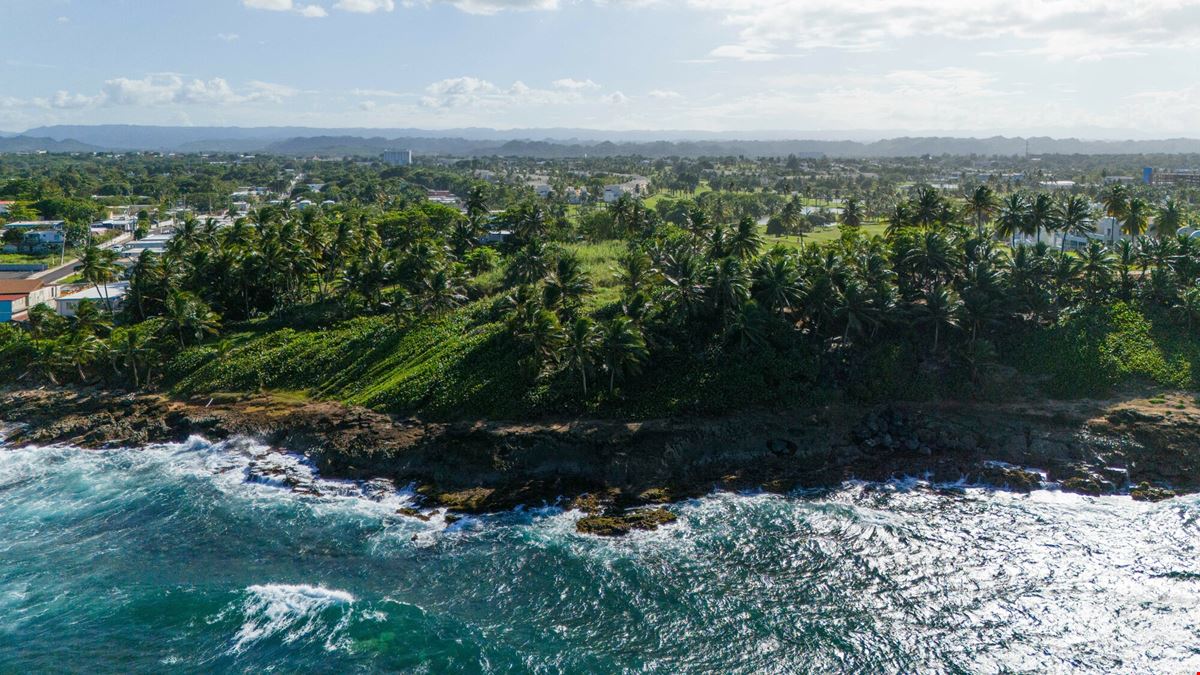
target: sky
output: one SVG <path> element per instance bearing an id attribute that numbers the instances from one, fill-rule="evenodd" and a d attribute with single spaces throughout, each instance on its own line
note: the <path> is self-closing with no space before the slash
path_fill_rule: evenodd
<path id="1" fill-rule="evenodd" d="M 1089 138 L 1200 137 L 1200 0 L 527 0 L 0 0 L 0 130 L 14 132 L 44 125 L 117 123 L 166 125 L 366 127 L 448 129 L 458 127 L 807 132 L 809 136 L 861 138 L 903 134 L 1040 134 Z"/>

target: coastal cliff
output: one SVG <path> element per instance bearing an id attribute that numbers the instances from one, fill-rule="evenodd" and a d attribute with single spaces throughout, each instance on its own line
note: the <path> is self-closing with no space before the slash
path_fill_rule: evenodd
<path id="1" fill-rule="evenodd" d="M 357 407 L 267 395 L 230 395 L 190 400 L 88 389 L 44 388 L 0 391 L 0 418 L 9 425 L 10 444 L 65 443 L 94 448 L 164 442 L 199 435 L 214 439 L 246 435 L 309 457 L 323 476 L 413 484 L 428 504 L 462 512 L 484 512 L 565 499 L 592 514 L 579 527 L 602 534 L 619 534 L 633 528 L 651 528 L 671 519 L 667 511 L 637 509 L 706 494 L 716 488 L 785 491 L 835 485 L 847 479 L 881 480 L 914 475 L 942 483 L 962 481 L 1024 492 L 1051 483 L 1064 490 L 1095 495 L 1127 492 L 1139 499 L 1160 499 L 1200 489 L 1200 406 L 1192 395 L 1126 396 L 1109 400 L 1039 401 L 1017 404 L 942 402 L 746 411 L 717 417 L 641 420 L 546 420 L 514 422 L 484 420 L 439 423 L 396 417 Z"/>

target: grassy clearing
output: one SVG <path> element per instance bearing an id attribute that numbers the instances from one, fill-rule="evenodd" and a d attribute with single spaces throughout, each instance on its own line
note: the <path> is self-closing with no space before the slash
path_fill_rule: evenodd
<path id="1" fill-rule="evenodd" d="M 510 416 L 528 412 L 530 405 L 523 397 L 516 351 L 502 324 L 492 320 L 490 298 L 403 330 L 386 317 L 359 318 L 319 330 L 256 330 L 253 324 L 215 344 L 185 350 L 169 363 L 168 374 L 177 393 L 190 394 L 229 391 L 284 390 L 299 396 L 335 400 L 395 412 L 423 412 L 437 418 L 461 415 Z"/>
<path id="2" fill-rule="evenodd" d="M 799 237 L 791 236 L 786 237 L 763 235 L 766 246 L 770 247 L 779 244 L 798 249 L 802 244 L 815 244 L 822 245 L 837 241 L 841 236 L 841 226 L 832 226 L 817 229 L 805 235 L 802 241 Z M 886 223 L 874 223 L 861 226 L 862 232 L 868 237 L 877 235 L 881 236 L 885 234 L 887 227 Z"/>
<path id="3" fill-rule="evenodd" d="M 59 256 L 57 253 L 51 254 L 37 255 L 22 253 L 0 253 L 0 264 L 43 264 L 49 267 L 58 264 Z"/>

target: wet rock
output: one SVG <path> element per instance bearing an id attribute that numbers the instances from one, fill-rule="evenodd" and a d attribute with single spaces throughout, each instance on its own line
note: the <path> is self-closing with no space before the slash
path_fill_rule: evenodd
<path id="1" fill-rule="evenodd" d="M 1094 476 L 1073 476 L 1062 481 L 1061 486 L 1062 490 L 1073 493 L 1094 496 L 1098 496 L 1115 493 L 1115 487 L 1111 482 Z"/>
<path id="2" fill-rule="evenodd" d="M 1174 490 L 1152 486 L 1147 482 L 1143 482 L 1131 490 L 1130 494 L 1133 499 L 1139 501 L 1157 502 L 1173 498 L 1177 496 Z"/>
<path id="3" fill-rule="evenodd" d="M 427 514 L 422 513 L 416 509 L 409 507 L 404 507 L 397 509 L 396 514 L 414 518 L 426 522 L 431 521 L 431 516 Z"/>
<path id="4" fill-rule="evenodd" d="M 1026 493 L 1041 487 L 1042 478 L 1040 474 L 1016 467 L 997 464 L 989 464 L 976 471 L 973 477 L 976 482 Z"/>
<path id="5" fill-rule="evenodd" d="M 580 533 L 612 537 L 625 535 L 634 530 L 653 530 L 663 525 L 675 522 L 678 517 L 665 509 L 657 509 L 632 511 L 619 514 L 589 516 L 577 522 L 576 529 Z"/>

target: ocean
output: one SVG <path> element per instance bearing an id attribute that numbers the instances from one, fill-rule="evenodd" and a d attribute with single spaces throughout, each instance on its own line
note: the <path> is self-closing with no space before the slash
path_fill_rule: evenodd
<path id="1" fill-rule="evenodd" d="M 385 672 L 470 673 L 1049 672 L 1200 672 L 1200 499 L 1192 495 L 1150 505 L 1119 496 L 1094 498 L 1043 489 L 1027 495 L 960 485 L 931 485 L 918 480 L 844 484 L 835 489 L 782 495 L 721 493 L 672 506 L 677 524 L 616 540 L 576 534 L 579 513 L 544 505 L 448 523 L 438 512 L 427 521 L 398 512 L 415 504 L 410 493 L 330 481 L 319 498 L 246 477 L 254 456 L 305 469 L 302 462 L 242 439 L 213 444 L 195 437 L 186 443 L 101 451 L 62 447 L 0 447 L 0 672 Z"/>

